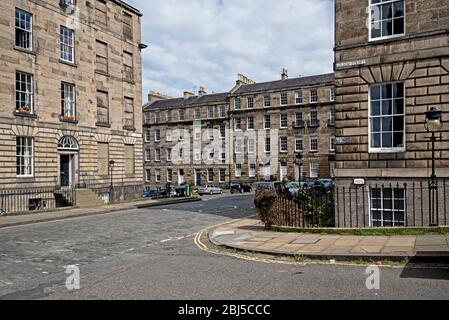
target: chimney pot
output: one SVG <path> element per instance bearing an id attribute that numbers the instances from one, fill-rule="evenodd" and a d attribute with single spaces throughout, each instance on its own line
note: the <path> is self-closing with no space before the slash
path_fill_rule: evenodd
<path id="1" fill-rule="evenodd" d="M 281 79 L 283 80 L 287 80 L 288 78 L 288 70 L 284 68 L 282 70 Z"/>

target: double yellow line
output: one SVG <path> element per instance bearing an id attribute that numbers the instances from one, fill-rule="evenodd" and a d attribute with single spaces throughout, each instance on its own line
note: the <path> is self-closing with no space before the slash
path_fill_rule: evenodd
<path id="1" fill-rule="evenodd" d="M 269 264 L 277 264 L 297 266 L 318 265 L 331 265 L 340 266 L 361 267 L 365 268 L 368 266 L 376 266 L 380 268 L 399 269 L 403 269 L 407 266 L 390 265 L 376 265 L 371 263 L 359 264 L 349 262 L 311 261 L 300 262 L 283 260 L 275 257 L 271 258 L 260 258 L 241 253 L 237 253 L 215 250 L 217 249 L 212 249 L 202 242 L 202 238 L 206 235 L 208 231 L 223 226 L 244 220 L 244 219 L 233 220 L 233 221 L 207 227 L 196 234 L 194 238 L 194 243 L 201 251 L 216 255 L 225 256 L 247 261 Z M 447 266 L 408 266 L 406 268 L 416 269 L 449 269 Z"/>

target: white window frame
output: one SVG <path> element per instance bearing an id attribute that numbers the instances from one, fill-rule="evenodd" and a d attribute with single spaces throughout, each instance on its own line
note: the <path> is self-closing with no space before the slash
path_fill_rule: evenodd
<path id="1" fill-rule="evenodd" d="M 225 118 L 226 116 L 226 110 L 225 106 L 220 106 L 219 109 L 219 114 L 220 118 Z"/>
<path id="2" fill-rule="evenodd" d="M 298 105 L 303 104 L 304 100 L 303 102 L 303 92 L 302 90 L 298 90 L 296 91 L 295 92 L 295 104 Z"/>
<path id="3" fill-rule="evenodd" d="M 319 99 L 319 94 L 318 89 L 310 89 L 309 92 L 309 102 L 310 104 L 314 104 L 318 103 Z M 316 95 L 311 94 L 314 92 L 316 92 Z M 316 101 L 311 98 L 315 97 L 316 99 Z"/>
<path id="4" fill-rule="evenodd" d="M 256 144 L 255 139 L 249 138 L 248 141 L 248 154 L 254 154 L 256 151 Z"/>
<path id="5" fill-rule="evenodd" d="M 207 136 L 208 140 L 214 140 L 214 128 L 212 127 L 208 127 L 207 130 Z"/>
<path id="6" fill-rule="evenodd" d="M 234 127 L 235 131 L 242 131 L 241 119 L 242 118 L 238 117 L 234 119 Z M 239 123 L 239 129 L 238 127 L 237 123 L 238 125 Z"/>
<path id="7" fill-rule="evenodd" d="M 219 151 L 220 153 L 220 160 L 222 161 L 226 160 L 226 148 L 223 146 L 221 146 Z"/>
<path id="8" fill-rule="evenodd" d="M 155 162 L 161 162 L 161 149 L 157 148 L 156 150 L 155 148 Z"/>
<path id="9" fill-rule="evenodd" d="M 76 89 L 74 84 L 69 83 L 65 82 L 61 82 L 61 116 L 65 117 L 63 116 L 72 117 L 74 121 L 76 118 Z"/>
<path id="10" fill-rule="evenodd" d="M 280 106 L 287 106 L 288 104 L 288 92 L 284 92 L 280 93 Z M 285 101 L 283 101 L 283 99 L 285 96 Z M 283 103 L 284 102 L 286 103 Z"/>
<path id="11" fill-rule="evenodd" d="M 194 110 L 194 120 L 198 120 L 197 121 L 201 120 L 201 109 L 198 108 Z"/>
<path id="12" fill-rule="evenodd" d="M 240 138 L 236 138 L 235 143 L 235 154 L 242 154 L 243 152 L 243 140 Z"/>
<path id="13" fill-rule="evenodd" d="M 207 182 L 209 183 L 213 183 L 214 181 L 215 173 L 214 175 L 214 170 L 212 169 L 207 169 Z M 211 174 L 212 176 L 212 177 L 210 176 Z"/>
<path id="14" fill-rule="evenodd" d="M 185 149 L 181 148 L 179 150 L 179 159 L 180 161 L 184 161 L 185 156 L 184 154 L 184 150 Z"/>
<path id="15" fill-rule="evenodd" d="M 172 182 L 173 180 L 173 170 L 170 168 L 168 168 L 166 172 L 166 178 L 167 182 Z"/>
<path id="16" fill-rule="evenodd" d="M 295 152 L 302 152 L 304 148 L 304 139 L 301 137 L 296 137 L 295 140 Z M 300 142 L 301 140 L 301 144 L 302 148 L 300 149 L 297 148 L 299 140 Z"/>
<path id="17" fill-rule="evenodd" d="M 237 110 L 241 110 L 241 99 L 240 97 L 236 97 L 234 100 L 234 109 Z"/>
<path id="18" fill-rule="evenodd" d="M 255 126 L 254 128 L 254 116 L 248 116 L 247 119 L 247 130 L 250 131 L 254 130 Z M 250 127 L 250 123 L 252 123 L 252 127 Z M 252 119 L 252 121 L 249 120 Z"/>
<path id="19" fill-rule="evenodd" d="M 166 122 L 170 123 L 171 121 L 172 123 L 172 114 L 171 110 L 167 110 L 166 113 Z"/>
<path id="20" fill-rule="evenodd" d="M 201 128 L 199 127 L 195 127 L 194 130 L 194 140 L 198 141 L 201 140 Z"/>
<path id="21" fill-rule="evenodd" d="M 159 129 L 155 129 L 154 136 L 155 139 L 153 140 L 156 142 L 160 142 L 161 140 L 161 130 Z"/>
<path id="22" fill-rule="evenodd" d="M 309 141 L 309 151 L 312 152 L 318 152 L 318 146 L 319 148 L 318 143 L 319 145 L 318 141 L 318 137 L 316 136 L 310 136 Z M 314 143 L 313 142 L 312 140 L 315 140 L 316 142 L 316 147 L 317 145 L 316 149 L 314 149 L 312 148 Z"/>
<path id="23" fill-rule="evenodd" d="M 17 45 L 16 40 L 14 40 L 15 47 L 20 48 L 24 50 L 33 51 L 33 15 L 30 13 L 23 10 L 19 9 L 16 8 L 15 13 L 15 35 L 17 38 L 17 30 L 21 30 L 23 32 L 27 33 L 29 36 L 29 46 L 28 48 Z M 17 13 L 19 13 L 19 21 L 23 21 L 26 25 L 27 21 L 22 19 L 20 15 L 24 15 L 24 17 L 29 17 L 29 25 L 30 23 L 29 29 L 21 27 L 19 23 L 19 25 L 17 25 Z"/>
<path id="24" fill-rule="evenodd" d="M 145 169 L 145 181 L 147 182 L 151 182 L 151 169 Z"/>
<path id="25" fill-rule="evenodd" d="M 171 129 L 167 129 L 166 134 L 166 142 L 171 142 L 172 140 L 172 133 Z"/>
<path id="26" fill-rule="evenodd" d="M 35 158 L 34 153 L 34 144 L 35 142 L 33 137 L 17 136 L 16 139 L 16 173 L 17 177 L 25 178 L 28 177 L 33 177 L 34 175 Z M 17 166 L 17 162 L 23 163 L 23 167 L 22 165 Z M 30 173 L 25 173 L 29 169 Z M 23 161 L 19 161 L 20 158 Z"/>
<path id="27" fill-rule="evenodd" d="M 373 4 L 371 0 L 369 0 L 369 26 L 368 30 L 369 36 L 369 40 L 370 42 L 386 40 L 400 37 L 404 37 L 406 34 L 406 27 L 407 23 L 406 19 L 407 15 L 406 1 L 404 1 L 404 23 L 403 27 L 404 31 L 402 34 L 391 35 L 387 36 L 382 36 L 373 38 L 371 33 L 373 20 L 372 22 L 373 16 L 372 18 L 373 7 L 380 6 L 387 4 L 402 1 L 400 0 L 383 0 L 383 2 L 381 2 Z M 394 18 L 390 19 L 393 23 L 394 19 Z M 378 21 L 382 22 L 382 19 Z M 382 31 L 382 26 L 380 26 L 380 27 Z"/>
<path id="28" fill-rule="evenodd" d="M 332 87 L 330 90 L 330 101 L 333 102 L 335 101 L 335 88 Z"/>
<path id="29" fill-rule="evenodd" d="M 242 177 L 242 164 L 236 164 L 235 167 L 235 177 L 238 178 Z"/>
<path id="30" fill-rule="evenodd" d="M 406 89 L 405 82 L 397 81 L 396 82 L 380 83 L 371 85 L 369 88 L 368 93 L 368 139 L 369 153 L 400 153 L 406 151 L 406 146 L 407 142 L 406 135 L 407 131 L 406 124 Z M 403 116 L 404 120 L 403 143 L 403 147 L 398 147 L 384 148 L 386 147 L 376 148 L 372 147 L 372 121 L 373 116 L 371 116 L 371 110 L 372 106 L 371 102 L 371 91 L 374 86 L 378 86 L 391 85 L 397 84 L 398 83 L 403 83 L 403 89 L 404 97 L 403 95 L 404 107 L 403 105 L 404 112 Z M 382 96 L 381 98 L 381 109 L 382 107 Z M 393 108 L 394 111 L 394 105 Z M 391 116 L 394 117 L 394 115 Z"/>
<path id="31" fill-rule="evenodd" d="M 220 137 L 221 139 L 225 139 L 226 137 L 226 126 L 223 124 L 221 124 L 220 127 Z M 222 130 L 224 127 L 224 133 Z"/>
<path id="32" fill-rule="evenodd" d="M 336 138 L 333 134 L 330 138 L 330 150 L 331 152 L 335 152 L 336 148 L 336 143 L 335 145 Z"/>
<path id="33" fill-rule="evenodd" d="M 167 148 L 166 151 L 166 161 L 168 162 L 172 162 L 172 150 L 171 148 Z"/>
<path id="34" fill-rule="evenodd" d="M 256 177 L 257 169 L 256 163 L 249 163 L 248 166 L 249 177 L 252 178 Z M 252 169 L 252 166 L 254 166 L 254 169 Z"/>
<path id="35" fill-rule="evenodd" d="M 310 166 L 310 170 L 309 175 L 310 173 L 310 178 L 318 178 L 319 176 L 318 168 L 319 164 L 317 160 L 311 160 L 309 166 Z M 313 164 L 317 164 L 316 165 L 314 168 Z M 316 175 L 315 173 L 314 171 L 316 171 Z"/>
<path id="36" fill-rule="evenodd" d="M 384 194 L 384 190 L 389 188 L 377 187 L 380 191 L 380 199 L 373 198 L 373 191 L 377 189 L 374 187 L 370 188 L 369 197 L 369 226 L 372 227 L 374 226 L 373 220 L 373 212 L 374 210 L 382 212 L 382 219 L 380 220 L 382 228 L 383 227 L 408 227 L 407 206 L 407 193 L 405 188 L 392 188 L 393 199 L 391 199 L 392 203 L 393 209 L 384 209 L 384 203 L 385 199 Z M 404 212 L 404 225 L 395 225 L 393 220 L 392 222 L 393 226 L 385 226 L 383 216 L 384 218 L 384 211 L 388 211 L 391 210 L 392 212 L 392 217 L 394 217 L 394 214 L 398 212 Z M 402 199 L 404 202 L 404 209 L 395 209 L 394 207 L 396 201 L 401 200 L 394 197 L 395 190 L 403 190 L 404 194 L 404 198 Z M 373 200 L 380 200 L 381 208 L 373 208 Z"/>
<path id="37" fill-rule="evenodd" d="M 150 149 L 146 149 L 145 152 L 145 160 L 146 162 L 150 162 L 151 160 L 151 151 Z"/>
<path id="38" fill-rule="evenodd" d="M 284 129 L 288 128 L 288 114 L 284 113 L 281 113 L 280 116 L 280 128 L 283 129 Z M 283 117 L 285 117 L 285 125 L 283 125 L 283 119 L 284 121 Z"/>
<path id="39" fill-rule="evenodd" d="M 215 111 L 214 106 L 208 106 L 207 109 L 207 118 L 209 119 L 213 119 L 215 115 Z"/>
<path id="40" fill-rule="evenodd" d="M 59 42 L 60 44 L 60 60 L 66 62 L 70 63 L 74 63 L 75 61 L 75 31 L 64 26 L 60 26 Z M 71 54 L 72 60 L 67 59 L 63 56 L 66 56 L 68 59 Z M 68 48 L 68 51 L 64 50 Z"/>
<path id="41" fill-rule="evenodd" d="M 145 130 L 145 134 L 144 137 L 145 135 L 144 139 L 145 137 L 145 142 L 150 142 L 151 138 L 149 137 L 151 137 L 151 133 L 150 130 Z"/>
<path id="42" fill-rule="evenodd" d="M 331 178 L 335 178 L 335 170 L 336 162 L 334 161 L 329 161 L 329 168 L 330 176 Z"/>
<path id="43" fill-rule="evenodd" d="M 266 137 L 264 141 L 264 153 L 271 153 L 271 139 L 270 137 Z M 269 151 L 267 147 L 267 146 L 269 145 L 270 146 Z"/>
<path id="44" fill-rule="evenodd" d="M 159 169 L 155 169 L 155 181 L 156 183 L 160 183 L 161 181 L 161 170 Z"/>
<path id="45" fill-rule="evenodd" d="M 196 150 L 195 153 L 195 161 L 201 161 L 202 159 L 201 155 L 201 151 Z"/>
<path id="46" fill-rule="evenodd" d="M 219 169 L 219 182 L 222 183 L 226 182 L 226 169 Z M 223 180 L 222 177 L 222 173 L 224 173 L 223 176 Z"/>
<path id="47" fill-rule="evenodd" d="M 16 112 L 25 105 L 29 107 L 30 111 L 29 110 L 30 115 L 35 113 L 34 106 L 34 76 L 35 75 L 20 71 L 16 71 L 16 80 L 15 90 L 16 98 L 15 96 L 16 108 Z M 20 88 L 17 88 L 17 81 L 26 87 L 25 91 L 20 90 Z M 25 94 L 26 101 L 17 100 L 17 93 L 20 97 Z M 17 79 L 19 76 L 19 82 Z M 25 79 L 25 81 L 21 80 Z"/>
<path id="48" fill-rule="evenodd" d="M 271 128 L 271 115 L 269 114 L 265 114 L 264 117 L 263 121 L 264 125 L 264 129 L 266 130 L 270 130 Z M 270 124 L 267 128 L 267 124 L 266 117 L 269 117 L 269 121 L 270 119 L 269 124 Z"/>
<path id="49" fill-rule="evenodd" d="M 264 95 L 263 99 L 264 107 L 264 108 L 268 108 L 271 107 L 271 95 Z M 266 98 L 268 98 L 268 100 L 267 100 Z M 268 101 L 268 103 L 266 102 Z"/>
<path id="50" fill-rule="evenodd" d="M 247 109 L 254 109 L 254 97 L 247 97 Z"/>
<path id="51" fill-rule="evenodd" d="M 280 153 L 288 153 L 288 138 L 287 136 L 283 136 L 279 138 L 279 149 Z M 284 145 L 283 142 L 286 142 Z"/>

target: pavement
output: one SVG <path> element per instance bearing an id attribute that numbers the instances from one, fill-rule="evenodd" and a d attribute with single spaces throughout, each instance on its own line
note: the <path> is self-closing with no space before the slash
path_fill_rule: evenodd
<path id="1" fill-rule="evenodd" d="M 138 209 L 173 204 L 197 201 L 201 201 L 201 199 L 197 197 L 189 197 L 187 198 L 153 199 L 119 203 L 115 204 L 106 204 L 102 206 L 90 208 L 70 208 L 58 210 L 45 211 L 31 214 L 0 216 L 0 229 L 3 228 L 29 224 L 43 222 L 75 218 L 94 215 L 103 214 L 126 210 Z"/>
<path id="2" fill-rule="evenodd" d="M 417 258 L 448 260 L 449 256 L 449 235 L 434 234 L 415 236 L 354 236 L 310 234 L 277 232 L 267 231 L 259 219 L 245 219 L 209 230 L 209 238 L 212 243 L 230 248 L 249 251 L 279 255 L 301 256 L 305 257 L 323 259 L 350 260 L 361 258 L 376 260 L 389 260 L 394 261 Z"/>

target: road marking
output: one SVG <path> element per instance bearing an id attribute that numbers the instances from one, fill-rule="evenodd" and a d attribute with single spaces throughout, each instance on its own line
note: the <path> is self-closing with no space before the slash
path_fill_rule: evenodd
<path id="1" fill-rule="evenodd" d="M 317 265 L 347 266 L 354 267 L 365 268 L 368 266 L 375 266 L 380 268 L 391 269 L 440 269 L 449 270 L 449 267 L 445 266 L 394 266 L 390 265 L 364 264 L 359 264 L 347 262 L 339 262 L 334 260 L 326 261 L 311 261 L 305 262 L 287 261 L 279 260 L 275 258 L 261 258 L 249 256 L 241 253 L 235 253 L 220 251 L 208 247 L 200 240 L 208 230 L 229 224 L 247 219 L 248 218 L 239 219 L 205 228 L 197 233 L 194 239 L 194 243 L 201 251 L 216 255 L 226 256 L 247 261 L 269 264 L 276 264 L 300 266 Z"/>

